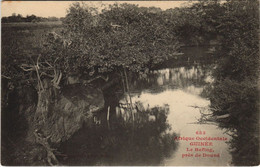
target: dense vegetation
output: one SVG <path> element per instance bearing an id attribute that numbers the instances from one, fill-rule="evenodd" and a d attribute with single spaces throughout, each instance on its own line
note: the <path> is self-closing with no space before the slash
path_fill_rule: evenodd
<path id="1" fill-rule="evenodd" d="M 232 1 L 222 6 L 223 13 L 221 17 L 219 17 L 219 25 L 216 31 L 223 36 L 222 43 L 223 45 L 218 54 L 219 58 L 215 72 L 215 82 L 210 96 L 211 102 L 215 115 L 222 115 L 227 114 L 230 115 L 219 123 L 221 127 L 229 129 L 232 133 L 232 140 L 230 144 L 234 165 L 259 165 L 259 96 L 258 83 L 257 85 L 259 74 L 259 44 L 258 35 L 259 24 L 258 1 Z"/>
<path id="2" fill-rule="evenodd" d="M 219 126 L 226 129 L 231 132 L 232 139 L 230 145 L 234 165 L 259 165 L 259 91 L 258 87 L 259 67 L 259 16 L 258 1 L 238 1 L 232 0 L 222 4 L 217 1 L 202 1 L 194 5 L 188 9 L 180 10 L 191 19 L 186 19 L 185 24 L 180 28 L 180 32 L 188 36 L 194 36 L 198 35 L 197 41 L 208 40 L 217 37 L 221 44 L 217 49 L 214 55 L 217 57 L 216 68 L 213 73 L 215 80 L 211 86 L 211 90 L 209 96 L 213 113 L 216 116 L 225 116 L 226 118 L 218 120 Z M 191 17 L 196 18 L 192 21 Z"/>
<path id="3" fill-rule="evenodd" d="M 46 92 L 44 84 L 52 84 L 54 92 L 66 84 L 66 79 L 73 73 L 84 75 L 90 82 L 98 76 L 114 73 L 121 77 L 125 89 L 129 92 L 127 84 L 128 80 L 126 72 L 130 71 L 145 74 L 157 64 L 170 58 L 178 52 L 181 45 L 197 45 L 206 44 L 209 40 L 218 39 L 220 44 L 214 56 L 218 58 L 214 75 L 215 80 L 211 87 L 209 96 L 214 115 L 218 116 L 227 115 L 227 117 L 219 121 L 219 126 L 230 131 L 232 136 L 230 144 L 234 165 L 257 165 L 259 161 L 259 131 L 258 126 L 259 92 L 257 88 L 259 69 L 259 46 L 258 35 L 259 21 L 258 4 L 257 0 L 247 1 L 238 1 L 232 0 L 222 4 L 217 1 L 202 1 L 189 7 L 170 9 L 163 11 L 157 8 L 146 8 L 128 4 L 112 5 L 100 12 L 96 8 L 91 8 L 79 3 L 72 5 L 63 21 L 63 27 L 56 29 L 56 32 L 49 33 L 42 29 L 42 35 L 36 32 L 34 38 L 27 38 L 35 45 L 31 47 L 23 45 L 23 40 L 5 39 L 2 45 L 2 78 L 5 78 L 10 90 L 14 87 L 29 85 L 33 85 L 38 93 L 38 103 L 42 103 L 45 98 L 50 98 L 50 94 Z M 3 36 L 16 36 L 15 32 L 2 31 Z M 41 111 L 43 108 L 36 109 Z"/>

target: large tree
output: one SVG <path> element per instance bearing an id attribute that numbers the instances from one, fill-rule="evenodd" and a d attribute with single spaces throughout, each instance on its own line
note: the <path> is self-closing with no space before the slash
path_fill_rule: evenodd
<path id="1" fill-rule="evenodd" d="M 68 35 L 71 40 L 71 48 L 68 56 L 71 58 L 73 54 L 75 60 L 85 60 L 83 61 L 77 61 L 79 69 L 95 68 L 96 72 L 104 72 L 111 71 L 116 69 L 125 68 L 132 71 L 140 72 L 156 63 L 160 62 L 177 52 L 178 46 L 175 33 L 171 31 L 167 21 L 162 13 L 164 13 L 158 9 L 155 13 L 153 8 L 140 8 L 135 5 L 123 4 L 119 5 L 117 4 L 109 6 L 109 8 L 103 9 L 101 13 L 97 14 L 97 9 L 89 8 L 87 6 L 77 3 L 70 7 L 69 11 L 64 21 L 64 24 L 66 28 L 66 35 Z"/>
<path id="2" fill-rule="evenodd" d="M 10 72 L 6 69 L 3 71 L 7 78 L 11 77 L 34 85 L 38 93 L 38 101 L 35 119 L 39 119 L 43 115 L 48 113 L 53 99 L 57 98 L 58 91 L 62 86 L 66 84 L 66 80 L 71 73 L 84 74 L 92 81 L 99 75 L 103 73 L 116 72 L 122 72 L 121 75 L 124 79 L 126 84 L 126 89 L 128 89 L 126 71 L 130 71 L 144 73 L 148 71 L 154 64 L 159 63 L 167 59 L 178 51 L 179 46 L 175 34 L 171 29 L 172 24 L 169 21 L 168 16 L 159 9 L 155 8 L 141 8 L 135 5 L 124 4 L 118 5 L 119 4 L 112 5 L 98 12 L 98 9 L 89 7 L 83 3 L 74 3 L 69 9 L 63 23 L 64 29 L 63 31 L 46 34 L 44 43 L 40 50 L 39 54 L 33 54 L 27 59 L 21 58 L 21 60 L 12 63 L 15 72 Z M 5 61 L 14 61 L 8 59 Z"/>

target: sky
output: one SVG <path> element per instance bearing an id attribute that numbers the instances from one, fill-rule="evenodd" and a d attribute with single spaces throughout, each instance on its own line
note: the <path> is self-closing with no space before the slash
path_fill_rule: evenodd
<path id="1" fill-rule="evenodd" d="M 13 13 L 20 14 L 23 16 L 31 15 L 33 14 L 37 16 L 45 17 L 49 17 L 53 16 L 58 17 L 64 17 L 66 14 L 66 12 L 69 7 L 73 2 L 71 1 L 2 1 L 1 4 L 1 17 L 7 16 L 11 16 Z M 138 4 L 139 6 L 148 7 L 154 6 L 163 9 L 163 10 L 171 8 L 180 7 L 187 4 L 189 2 L 187 1 L 117 1 L 119 3 L 125 3 L 123 2 L 134 4 Z M 112 4 L 116 1 L 87 1 L 85 3 L 91 6 L 100 7 L 102 3 L 103 4 Z"/>

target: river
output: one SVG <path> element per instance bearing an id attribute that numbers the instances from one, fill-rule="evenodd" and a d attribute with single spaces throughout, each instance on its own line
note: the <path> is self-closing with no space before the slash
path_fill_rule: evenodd
<path id="1" fill-rule="evenodd" d="M 81 130 L 71 141 L 63 145 L 63 151 L 69 156 L 63 161 L 67 164 L 80 165 L 120 165 L 161 165 L 174 166 L 179 165 L 183 166 L 206 165 L 214 166 L 223 165 L 230 165 L 232 157 L 229 152 L 227 142 L 231 138 L 225 132 L 225 130 L 219 129 L 216 124 L 198 124 L 198 120 L 201 116 L 200 111 L 208 108 L 210 102 L 206 97 L 207 87 L 214 79 L 211 75 L 214 65 L 210 58 L 207 47 L 188 47 L 182 49 L 183 54 L 181 58 L 177 56 L 161 65 L 147 75 L 130 78 L 131 101 L 135 104 L 141 105 L 144 110 L 155 111 L 151 108 L 158 107 L 158 111 L 166 109 L 165 116 L 166 120 L 158 123 L 157 119 L 165 117 L 156 115 L 154 119 L 151 115 L 147 117 L 148 122 L 156 122 L 154 123 L 147 123 L 143 117 L 134 126 L 139 127 L 139 130 L 129 133 L 131 124 L 124 124 L 124 126 L 117 124 L 112 124 L 108 133 L 101 128 L 97 131 Z M 213 145 L 208 147 L 196 146 L 191 146 L 191 141 L 181 140 L 174 140 L 175 137 L 222 137 L 227 138 L 227 141 L 213 141 Z M 114 100 L 115 96 L 111 96 L 107 106 L 116 106 L 115 108 L 111 108 L 111 110 L 117 109 L 117 117 L 124 117 L 124 122 L 131 116 L 122 113 L 118 108 L 118 103 L 122 104 L 130 100 L 127 94 L 122 96 L 119 96 L 118 100 Z M 202 151 L 195 151 L 195 148 L 210 148 L 212 152 Z M 210 154 L 219 154 L 219 157 L 203 157 L 203 153 Z M 192 157 L 184 156 L 183 154 L 193 153 Z M 170 139 L 161 136 L 171 134 Z M 163 127 L 158 131 L 155 126 Z M 195 157 L 196 153 L 202 155 L 199 157 Z M 187 151 L 187 149 L 193 149 L 193 151 Z M 201 135 L 195 134 L 201 132 Z M 199 140 L 195 142 L 204 142 Z M 93 144 L 85 144 L 89 142 Z M 92 146 L 96 144 L 100 146 Z"/>

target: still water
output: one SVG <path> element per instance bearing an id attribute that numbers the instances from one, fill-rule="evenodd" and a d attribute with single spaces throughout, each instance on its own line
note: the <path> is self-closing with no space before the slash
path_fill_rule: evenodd
<path id="1" fill-rule="evenodd" d="M 199 124 L 197 120 L 201 117 L 200 110 L 202 108 L 207 108 L 211 102 L 203 96 L 206 86 L 214 80 L 211 76 L 212 67 L 213 67 L 211 63 L 206 63 L 199 60 L 193 60 L 193 62 L 187 62 L 179 67 L 175 67 L 168 62 L 167 61 L 168 67 L 153 71 L 145 79 L 143 78 L 133 83 L 134 86 L 132 91 L 137 92 L 132 95 L 133 102 L 141 102 L 146 107 L 164 106 L 166 103 L 169 107 L 169 114 L 167 120 L 171 127 L 171 131 L 175 132 L 178 136 L 185 137 L 197 137 L 196 132 L 197 131 L 205 132 L 205 135 L 199 137 L 225 137 L 229 139 L 229 137 L 224 130 L 219 129 L 217 125 Z M 226 142 L 222 141 L 214 141 L 211 148 L 214 150 L 214 154 L 219 153 L 220 157 L 188 157 L 182 158 L 182 154 L 187 153 L 186 148 L 204 148 L 200 146 L 196 147 L 189 146 L 190 142 L 184 141 L 178 141 L 179 145 L 176 151 L 169 158 L 165 158 L 160 165 L 229 165 L 231 162 L 231 156 L 228 151 L 228 146 Z M 207 55 L 205 48 L 189 48 L 186 52 L 186 56 L 191 57 L 202 57 Z M 199 152 L 193 152 L 193 154 L 198 153 L 204 153 L 213 154 L 205 151 Z M 141 85 L 150 85 L 145 88 L 140 88 Z"/>
<path id="2" fill-rule="evenodd" d="M 205 85 L 213 79 L 210 76 L 210 70 L 206 75 L 200 66 L 195 67 L 193 65 L 189 70 L 183 67 L 177 68 L 170 68 L 154 71 L 158 76 L 156 82 L 159 92 L 154 92 L 155 86 L 152 91 L 150 88 L 143 90 L 137 95 L 133 95 L 133 102 L 139 101 L 145 106 L 153 107 L 156 106 L 162 106 L 165 104 L 169 104 L 169 114 L 167 119 L 171 127 L 171 131 L 176 133 L 182 137 L 197 137 L 196 131 L 201 131 L 207 133 L 202 136 L 213 137 L 230 137 L 224 133 L 224 130 L 218 129 L 217 125 L 197 124 L 197 121 L 201 115 L 199 111 L 202 108 L 208 107 L 210 103 L 207 99 L 202 97 L 202 93 Z M 188 148 L 196 148 L 189 145 L 190 142 L 184 141 L 179 141 L 179 146 L 172 156 L 163 160 L 163 162 L 159 165 L 168 165 L 172 166 L 179 165 L 226 165 L 230 164 L 231 156 L 228 151 L 228 145 L 222 141 L 215 141 L 212 148 L 215 153 L 219 153 L 221 157 L 188 157 L 182 158 L 182 153 L 190 153 L 185 150 Z M 206 152 L 194 152 L 192 153 L 208 153 Z M 204 147 L 196 147 L 200 149 Z"/>
<path id="3" fill-rule="evenodd" d="M 213 141 L 213 146 L 190 146 L 191 141 L 180 140 L 176 142 L 175 137 L 197 137 L 197 130 L 206 134 L 199 137 L 225 137 L 229 140 L 229 136 L 215 124 L 198 124 L 198 119 L 201 117 L 200 110 L 208 107 L 210 103 L 206 97 L 205 99 L 206 87 L 214 80 L 211 76 L 213 65 L 208 60 L 207 48 L 186 48 L 183 50 L 184 54 L 182 58 L 177 57 L 165 63 L 145 76 L 140 76 L 130 77 L 130 85 L 132 102 L 139 105 L 146 114 L 140 113 L 136 115 L 134 125 L 126 122 L 132 115 L 119 108 L 118 104 L 123 104 L 130 100 L 127 95 L 120 96 L 118 103 L 114 104 L 115 108 L 111 108 L 111 110 L 116 110 L 116 122 L 120 122 L 118 118 L 123 118 L 121 123 L 109 125 L 109 133 L 101 127 L 94 130 L 83 130 L 67 144 L 63 145 L 63 151 L 68 155 L 68 159 L 64 161 L 65 164 L 82 165 L 165 165 L 169 166 L 182 165 L 211 165 L 230 165 L 231 161 L 231 156 L 228 150 L 228 144 L 223 141 Z M 187 152 L 187 148 L 211 148 L 215 152 L 197 152 L 193 150 L 192 152 Z M 196 153 L 219 154 L 219 157 L 194 157 Z M 183 154 L 193 153 L 193 157 L 183 157 Z M 133 125 L 136 130 L 131 130 Z M 204 141 L 194 141 L 198 143 Z M 74 155 L 76 151 L 78 155 Z M 93 143 L 87 145 L 86 143 Z"/>

